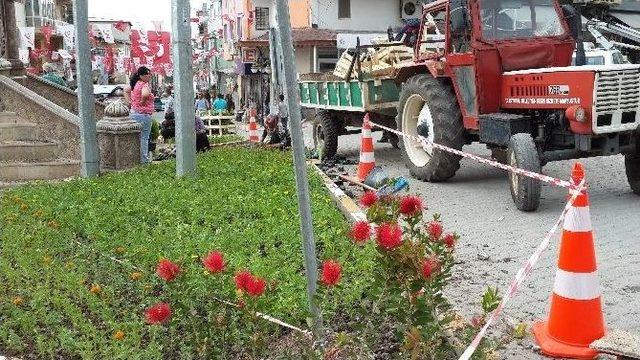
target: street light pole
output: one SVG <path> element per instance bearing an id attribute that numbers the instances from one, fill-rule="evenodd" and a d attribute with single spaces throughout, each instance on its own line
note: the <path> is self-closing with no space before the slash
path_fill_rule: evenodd
<path id="1" fill-rule="evenodd" d="M 80 129 L 81 145 L 81 175 L 85 177 L 99 176 L 99 152 L 97 140 L 97 135 L 95 115 L 95 100 L 93 96 L 92 66 L 91 63 L 91 49 L 89 45 L 88 32 L 88 7 L 87 0 L 73 0 L 73 7 L 75 28 L 76 48 L 77 81 L 78 85 L 78 112 L 81 119 Z"/>
<path id="2" fill-rule="evenodd" d="M 195 123 L 194 119 L 195 113 L 193 82 L 192 51 L 191 42 L 190 13 L 190 0 L 172 0 L 172 36 L 174 71 L 176 143 L 176 175 L 180 177 L 187 175 L 195 175 L 196 165 Z"/>
<path id="3" fill-rule="evenodd" d="M 301 124 L 301 109 L 297 84 L 294 51 L 292 40 L 289 12 L 287 0 L 275 0 L 276 8 L 276 21 L 279 29 L 276 33 L 275 40 L 277 44 L 276 48 L 281 52 L 279 57 L 283 65 L 281 77 L 289 111 L 289 125 L 291 134 L 294 157 L 295 176 L 296 180 L 303 246 L 307 284 L 307 292 L 309 307 L 313 322 L 312 328 L 316 341 L 322 343 L 324 337 L 322 327 L 321 315 L 315 299 L 318 277 L 318 269 L 312 221 L 311 207 L 304 146 L 304 141 Z"/>

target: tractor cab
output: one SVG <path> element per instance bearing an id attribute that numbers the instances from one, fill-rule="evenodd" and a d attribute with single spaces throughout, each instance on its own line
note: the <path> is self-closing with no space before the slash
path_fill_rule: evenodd
<path id="1" fill-rule="evenodd" d="M 622 154 L 627 155 L 627 173 L 634 192 L 640 194 L 640 152 L 638 148 L 638 126 L 640 122 L 640 65 L 631 64 L 571 66 L 576 40 L 581 41 L 581 17 L 570 5 L 559 5 L 558 0 L 438 0 L 424 6 L 420 30 L 414 49 L 414 64 L 401 69 L 395 81 L 403 84 L 398 105 L 397 127 L 406 133 L 421 135 L 436 143 L 459 149 L 464 145 L 477 141 L 487 145 L 496 160 L 538 173 L 545 162 L 583 157 Z M 406 136 L 401 144 L 411 175 L 426 181 L 444 181 L 453 176 L 459 167 L 460 157 L 417 143 Z M 535 210 L 539 204 L 540 182 L 511 174 L 511 194 L 518 208 L 527 211 Z"/>

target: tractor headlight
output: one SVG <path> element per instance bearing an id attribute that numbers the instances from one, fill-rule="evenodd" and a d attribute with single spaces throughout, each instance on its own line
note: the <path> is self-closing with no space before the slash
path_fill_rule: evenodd
<path id="1" fill-rule="evenodd" d="M 578 105 L 576 105 L 566 109 L 565 114 L 569 120 L 571 120 L 581 122 L 585 122 L 587 117 L 586 112 L 584 108 Z"/>

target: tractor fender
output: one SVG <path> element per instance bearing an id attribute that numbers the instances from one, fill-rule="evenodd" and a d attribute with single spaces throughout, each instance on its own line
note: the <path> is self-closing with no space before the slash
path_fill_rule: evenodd
<path id="1" fill-rule="evenodd" d="M 417 63 L 413 65 L 407 66 L 402 67 L 397 74 L 395 80 L 397 84 L 401 84 L 411 77 L 418 74 L 427 73 L 431 74 L 434 78 L 447 77 L 445 71 L 445 67 L 443 62 L 439 61 L 428 61 L 421 63 Z"/>

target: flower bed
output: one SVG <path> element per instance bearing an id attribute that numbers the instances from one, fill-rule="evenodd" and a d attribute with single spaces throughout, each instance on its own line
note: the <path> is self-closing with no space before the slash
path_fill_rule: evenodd
<path id="1" fill-rule="evenodd" d="M 313 358 L 321 355 L 305 335 L 265 320 L 264 313 L 306 329 L 309 319 L 294 178 L 290 153 L 246 148 L 220 148 L 199 156 L 198 178 L 175 179 L 173 161 L 94 179 L 23 187 L 0 193 L 0 353 L 28 358 L 169 358 Z M 312 207 L 319 264 L 319 301 L 328 336 L 323 358 L 368 358 L 372 356 L 453 359 L 484 322 L 484 315 L 495 309 L 499 300 L 497 290 L 487 291 L 482 301 L 482 312 L 471 325 L 457 317 L 442 294 L 451 272 L 458 236 L 444 228 L 438 214 L 427 214 L 425 204 L 417 196 L 365 194 L 359 201 L 367 210 L 368 222 L 357 222 L 351 229 L 329 198 L 320 178 L 310 171 Z M 476 358 L 486 358 L 495 345 L 484 340 Z"/>
<path id="2" fill-rule="evenodd" d="M 199 157 L 198 179 L 174 179 L 174 161 L 90 180 L 76 180 L 55 185 L 43 184 L 14 189 L 0 194 L 0 353 L 30 358 L 216 358 L 224 354 L 233 358 L 251 355 L 269 341 L 289 334 L 275 325 L 213 300 L 213 296 L 252 308 L 305 328 L 308 316 L 295 185 L 290 154 L 286 153 L 235 148 L 215 150 Z M 342 304 L 357 303 L 367 288 L 367 277 L 374 265 L 374 251 L 353 252 L 347 223 L 328 197 L 319 178 L 310 172 L 315 230 L 319 260 L 337 259 L 342 265 L 342 286 L 337 290 Z M 233 276 L 245 269 L 255 276 L 246 295 L 236 289 Z M 284 346 L 280 349 L 262 349 L 268 354 L 279 353 L 288 358 L 296 346 Z M 211 271 L 220 265 L 211 251 L 220 251 L 224 257 L 224 271 Z M 160 259 L 168 259 L 181 270 L 176 274 L 164 264 L 161 271 L 159 264 Z M 336 304 L 322 304 L 325 317 L 331 318 Z M 177 275 L 168 282 L 159 275 L 169 274 Z M 253 298 L 250 291 L 261 294 Z"/>

